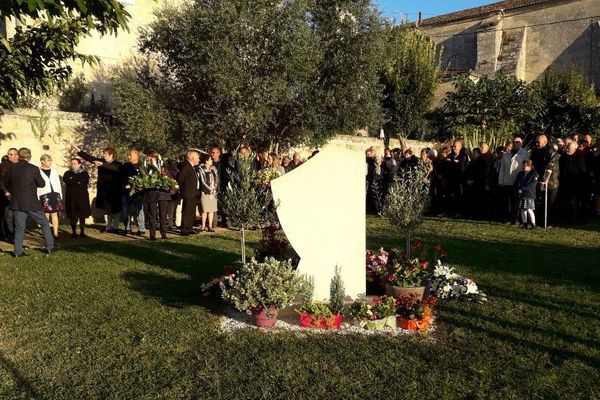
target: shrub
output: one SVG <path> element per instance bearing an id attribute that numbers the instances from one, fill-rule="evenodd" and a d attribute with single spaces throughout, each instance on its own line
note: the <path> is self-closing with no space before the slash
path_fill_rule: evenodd
<path id="1" fill-rule="evenodd" d="M 60 92 L 59 97 L 58 106 L 61 111 L 74 112 L 81 112 L 85 109 L 84 100 L 85 102 L 85 97 L 88 91 L 84 76 L 80 74 L 80 75 L 71 78 Z"/>

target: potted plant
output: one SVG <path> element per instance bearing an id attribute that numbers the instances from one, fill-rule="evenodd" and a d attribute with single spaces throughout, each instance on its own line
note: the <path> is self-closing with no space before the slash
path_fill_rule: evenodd
<path id="1" fill-rule="evenodd" d="M 222 298 L 233 305 L 238 310 L 251 314 L 256 325 L 260 327 L 273 327 L 277 321 L 278 311 L 292 302 L 296 296 L 301 283 L 301 278 L 293 268 L 290 261 L 279 261 L 269 257 L 263 263 L 253 262 L 245 264 L 235 274 L 225 277 L 221 283 Z"/>
<path id="2" fill-rule="evenodd" d="M 382 248 L 378 251 L 366 250 L 366 291 L 368 295 L 382 295 L 384 292 L 384 281 L 382 280 L 382 276 L 387 276 L 382 272 L 385 271 L 388 263 L 389 253 Z"/>
<path id="3" fill-rule="evenodd" d="M 343 312 L 345 296 L 345 292 L 339 269 L 336 268 L 335 274 L 331 281 L 330 288 L 330 302 L 328 305 L 323 303 L 317 303 L 313 301 L 314 285 L 314 279 L 311 277 L 305 278 L 302 287 L 302 307 L 298 311 L 300 315 L 300 323 L 302 327 L 307 328 L 330 329 L 340 329 L 341 323 L 343 319 Z"/>
<path id="4" fill-rule="evenodd" d="M 391 297 L 383 296 L 372 299 L 372 303 L 358 302 L 359 301 L 353 303 L 350 308 L 350 316 L 353 317 L 358 325 L 365 329 L 372 330 L 380 330 L 386 327 L 396 328 L 396 320 L 395 299 Z"/>
<path id="5" fill-rule="evenodd" d="M 400 328 L 417 332 L 425 331 L 433 319 L 433 308 L 438 299 L 434 296 L 430 296 L 425 299 L 421 299 L 416 295 L 413 294 L 408 296 L 401 296 L 396 299 L 396 304 L 397 324 Z"/>
<path id="6" fill-rule="evenodd" d="M 387 252 L 381 249 L 370 265 L 371 275 L 377 275 L 385 288 L 385 294 L 392 297 L 405 296 L 413 293 L 423 298 L 427 289 L 431 275 L 430 266 L 429 262 L 423 261 L 419 258 L 424 253 L 424 246 L 422 242 L 415 242 L 413 245 L 414 248 L 412 252 L 417 257 L 411 258 L 394 250 Z"/>

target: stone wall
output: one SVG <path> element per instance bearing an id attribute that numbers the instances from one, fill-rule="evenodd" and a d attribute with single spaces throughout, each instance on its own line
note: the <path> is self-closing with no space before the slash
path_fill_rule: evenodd
<path id="1" fill-rule="evenodd" d="M 423 31 L 439 44 L 443 49 L 443 62 L 445 67 L 456 70 L 473 70 L 478 73 L 490 74 L 502 69 L 527 81 L 538 80 L 548 68 L 565 69 L 576 66 L 584 72 L 590 83 L 595 83 L 600 92 L 600 0 L 558 0 L 539 5 L 511 10 L 497 16 L 486 15 L 479 18 L 423 27 Z"/>

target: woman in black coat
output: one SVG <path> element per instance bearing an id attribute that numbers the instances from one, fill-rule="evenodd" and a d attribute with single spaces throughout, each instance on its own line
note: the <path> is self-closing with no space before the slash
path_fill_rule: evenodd
<path id="1" fill-rule="evenodd" d="M 121 197 L 122 193 L 120 170 L 121 163 L 116 160 L 116 151 L 112 148 L 108 147 L 103 150 L 103 158 L 97 158 L 83 151 L 79 151 L 77 155 L 87 161 L 92 163 L 98 167 L 96 207 L 103 210 L 107 218 L 106 231 L 110 233 L 117 232 L 122 205 Z"/>
<path id="2" fill-rule="evenodd" d="M 66 214 L 70 221 L 72 232 L 72 237 L 77 239 L 76 226 L 79 219 L 80 225 L 80 236 L 83 238 L 87 237 L 85 234 L 85 219 L 91 215 L 91 210 L 88 191 L 89 175 L 82 167 L 81 160 L 74 158 L 70 160 L 70 169 L 64 173 L 63 178 L 66 187 L 65 196 L 65 208 Z"/>

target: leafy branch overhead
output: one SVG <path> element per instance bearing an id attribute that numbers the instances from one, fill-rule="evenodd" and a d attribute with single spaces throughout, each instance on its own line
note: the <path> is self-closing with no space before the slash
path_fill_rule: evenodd
<path id="1" fill-rule="evenodd" d="M 0 70 L 3 74 L 0 78 L 0 109 L 11 109 L 21 97 L 31 93 L 35 95 L 47 94 L 57 87 L 65 83 L 72 73 L 71 62 L 77 60 L 87 63 L 97 62 L 95 57 L 77 53 L 76 47 L 81 37 L 88 35 L 94 30 L 103 34 L 116 34 L 119 29 L 126 29 L 128 20 L 130 16 L 118 0 L 3 0 L 0 4 L 0 19 L 8 18 L 13 21 L 19 21 L 13 36 L 7 38 L 0 33 Z"/>

